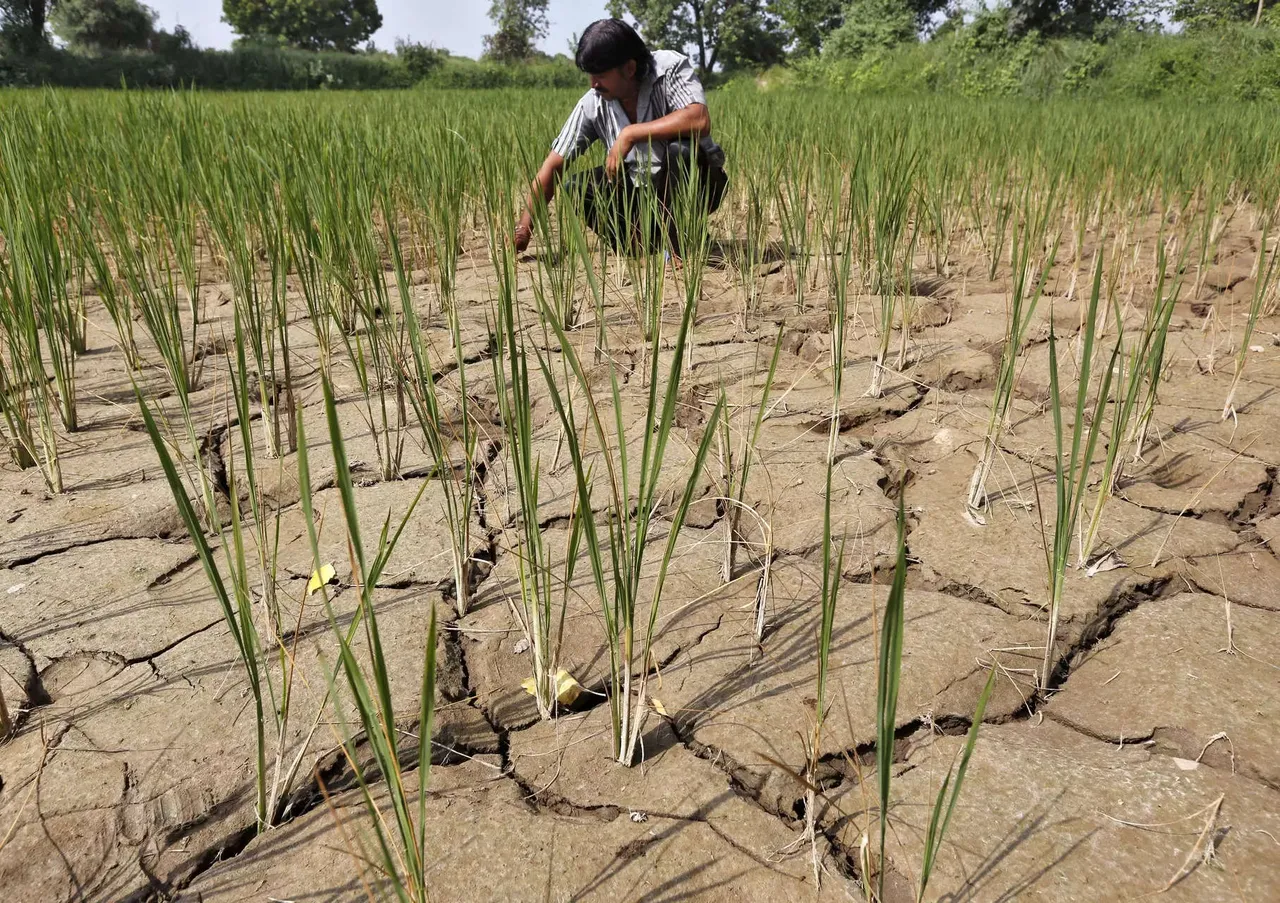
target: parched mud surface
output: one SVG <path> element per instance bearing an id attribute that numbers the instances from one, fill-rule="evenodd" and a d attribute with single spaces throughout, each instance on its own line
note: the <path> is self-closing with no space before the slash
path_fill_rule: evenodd
<path id="1" fill-rule="evenodd" d="M 433 900 L 863 900 L 863 841 L 878 836 L 874 747 L 878 627 L 894 552 L 897 494 L 905 492 L 910 562 L 885 899 L 914 900 L 929 812 L 993 666 L 999 676 L 961 798 L 926 899 L 1085 901 L 1156 895 L 1183 901 L 1280 899 L 1280 655 L 1280 493 L 1280 318 L 1260 321 L 1231 419 L 1220 418 L 1245 307 L 1237 254 L 1212 265 L 1199 298 L 1180 304 L 1168 339 L 1167 374 L 1147 447 L 1106 509 L 1099 539 L 1122 568 L 1068 572 L 1050 690 L 1036 689 L 1048 615 L 1041 510 L 1053 506 L 1053 426 L 1047 409 L 1047 318 L 1068 342 L 1080 321 L 1069 268 L 1055 269 L 1031 335 L 1008 431 L 988 485 L 993 504 L 984 527 L 964 518 L 964 499 L 987 420 L 1008 284 L 986 281 L 984 259 L 958 259 L 914 304 L 907 358 L 878 399 L 861 396 L 872 375 L 874 297 L 856 299 L 835 441 L 832 512 L 846 549 L 831 657 L 831 712 L 823 738 L 816 846 L 804 842 L 805 788 L 798 782 L 814 712 L 825 456 L 832 439 L 830 341 L 822 286 L 798 314 L 784 272 L 763 277 L 759 308 L 744 319 L 737 275 L 710 269 L 662 483 L 653 559 L 640 578 L 648 599 L 671 505 L 723 387 L 735 443 L 750 426 L 766 365 L 780 336 L 778 375 L 757 447 L 731 580 L 724 581 L 726 521 L 720 458 L 713 452 L 665 582 L 650 689 L 666 714 L 650 713 L 637 768 L 612 763 L 606 691 L 609 655 L 590 569 L 580 566 L 568 596 L 563 663 L 587 691 L 573 709 L 547 724 L 520 686 L 530 661 L 515 614 L 517 498 L 496 409 L 485 314 L 491 292 L 480 238 L 462 260 L 460 290 L 467 389 L 482 467 L 472 525 L 472 609 L 459 618 L 437 465 L 411 426 L 399 479 L 380 479 L 379 455 L 349 363 L 337 358 L 333 372 L 364 533 L 418 505 L 376 591 L 379 621 L 406 744 L 414 740 L 428 611 L 440 617 L 436 723 L 426 816 Z M 378 893 L 378 880 L 358 864 L 366 811 L 337 743 L 350 702 L 327 693 L 337 645 L 326 612 L 305 592 L 313 561 L 299 498 L 307 490 L 323 519 L 318 544 L 335 571 L 334 617 L 350 624 L 357 600 L 319 390 L 315 336 L 301 317 L 291 346 L 310 447 L 313 486 L 298 486 L 296 456 L 260 461 L 260 479 L 280 512 L 279 594 L 295 679 L 271 830 L 255 831 L 254 717 L 246 675 L 141 423 L 103 310 L 90 303 L 92 354 L 82 360 L 82 430 L 66 438 L 66 493 L 47 496 L 36 473 L 0 470 L 0 683 L 18 729 L 0 748 L 0 896 L 6 901 L 350 901 Z M 535 452 L 543 462 L 541 526 L 552 554 L 563 556 L 574 501 L 572 472 L 549 394 L 534 380 Z M 610 355 L 592 374 L 620 378 L 629 441 L 642 442 L 643 344 L 620 268 L 609 276 Z M 437 357 L 445 416 L 459 416 L 458 380 L 432 288 L 423 282 L 414 298 Z M 208 358 L 196 415 L 216 448 L 229 427 L 225 363 Z M 755 605 L 763 566 L 769 571 L 765 640 L 754 639 Z M 209 337 L 225 331 L 231 306 L 210 303 Z M 1135 305 L 1150 297 L 1151 273 L 1133 268 Z M 537 262 L 524 260 L 521 299 L 528 307 Z M 676 275 L 668 273 L 668 323 L 683 294 Z M 572 335 L 590 361 L 593 323 Z"/>

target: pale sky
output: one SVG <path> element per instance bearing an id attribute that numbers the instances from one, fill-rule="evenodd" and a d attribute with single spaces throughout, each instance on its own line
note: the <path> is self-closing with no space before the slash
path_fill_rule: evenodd
<path id="1" fill-rule="evenodd" d="M 456 55 L 478 57 L 482 51 L 482 37 L 493 30 L 487 15 L 489 0 L 378 0 L 384 26 L 372 37 L 379 48 L 391 51 L 397 37 L 446 48 Z M 229 48 L 235 35 L 222 20 L 222 0 L 143 0 L 159 14 L 159 27 L 169 30 L 180 23 L 190 32 L 195 43 L 200 47 Z M 605 0 L 552 0 L 549 4 L 549 35 L 540 45 L 541 49 L 552 54 L 566 52 L 570 37 L 592 21 L 606 15 Z"/>

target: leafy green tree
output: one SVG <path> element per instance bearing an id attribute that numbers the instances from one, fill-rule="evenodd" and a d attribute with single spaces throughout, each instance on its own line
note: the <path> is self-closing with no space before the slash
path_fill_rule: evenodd
<path id="1" fill-rule="evenodd" d="M 786 56 L 787 36 L 780 20 L 760 2 L 734 4 L 726 10 L 721 24 L 718 60 L 724 72 L 764 68 L 782 63 Z"/>
<path id="2" fill-rule="evenodd" d="M 448 57 L 447 51 L 429 45 L 397 39 L 395 46 L 396 54 L 404 63 L 410 74 L 415 81 L 421 81 L 442 66 Z"/>
<path id="3" fill-rule="evenodd" d="M 635 20 L 643 37 L 651 47 L 685 51 L 692 48 L 692 60 L 703 74 L 715 69 L 718 64 L 731 68 L 770 64 L 780 60 L 785 42 L 780 22 L 771 12 L 765 0 L 610 0 L 609 10 L 616 18 L 628 14 Z"/>
<path id="4" fill-rule="evenodd" d="M 1214 27 L 1230 23 L 1250 22 L 1256 25 L 1261 23 L 1269 8 L 1276 9 L 1278 0 L 1205 0 L 1177 0 L 1173 10 L 1173 19 L 1189 28 L 1199 28 Z"/>
<path id="5" fill-rule="evenodd" d="M 0 35 L 7 46 L 19 52 L 28 53 L 34 52 L 47 45 L 46 23 L 51 0 L 0 0 Z"/>
<path id="6" fill-rule="evenodd" d="M 547 35 L 547 12 L 548 0 L 492 0 L 488 14 L 496 29 L 495 33 L 484 37 L 484 57 L 499 62 L 514 62 L 527 60 L 536 55 L 536 42 Z"/>
<path id="7" fill-rule="evenodd" d="M 1009 26 L 1010 34 L 1019 37 L 1034 31 L 1044 36 L 1089 35 L 1104 22 L 1123 19 L 1130 5 L 1128 0 L 1011 0 Z"/>
<path id="8" fill-rule="evenodd" d="M 776 0 L 774 6 L 792 41 L 793 51 L 801 55 L 820 52 L 827 35 L 840 27 L 844 19 L 844 10 L 847 0 Z"/>
<path id="9" fill-rule="evenodd" d="M 337 50 L 352 53 L 382 26 L 382 18 L 375 0 L 223 0 L 223 18 L 239 35 L 248 40 L 283 44 L 309 50 Z"/>
<path id="10" fill-rule="evenodd" d="M 918 35 L 917 12 L 903 0 L 855 0 L 846 6 L 843 24 L 828 35 L 822 49 L 823 55 L 841 59 L 855 59 L 872 50 L 887 48 L 916 40 Z"/>
<path id="11" fill-rule="evenodd" d="M 73 47 L 97 50 L 114 50 L 144 48 L 148 46 L 155 35 L 156 12 L 136 0 L 59 0 L 52 13 L 50 20 L 54 33 Z"/>

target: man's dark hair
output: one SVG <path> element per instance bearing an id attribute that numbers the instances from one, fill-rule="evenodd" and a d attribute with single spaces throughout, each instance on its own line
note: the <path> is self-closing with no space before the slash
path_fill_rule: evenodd
<path id="1" fill-rule="evenodd" d="M 636 79 L 645 79 L 654 69 L 653 56 L 637 32 L 625 22 L 614 18 L 596 20 L 586 28 L 579 39 L 575 59 L 577 67 L 588 74 L 598 74 L 619 67 L 632 60 L 637 63 Z"/>

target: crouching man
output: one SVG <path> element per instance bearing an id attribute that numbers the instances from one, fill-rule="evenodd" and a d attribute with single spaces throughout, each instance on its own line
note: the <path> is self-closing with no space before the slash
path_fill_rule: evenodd
<path id="1" fill-rule="evenodd" d="M 577 44 L 576 66 L 589 75 L 591 89 L 578 102 L 534 180 L 529 199 L 514 232 L 515 248 L 524 252 L 532 236 L 533 211 L 540 197 L 550 203 L 565 165 L 598 140 L 610 147 L 604 166 L 578 173 L 565 181 L 565 193 L 579 206 L 588 225 L 618 251 L 651 249 L 665 231 L 677 255 L 681 246 L 672 212 L 683 202 L 681 193 L 693 179 L 696 210 L 705 215 L 719 208 L 727 183 L 722 149 L 711 139 L 711 122 L 703 88 L 686 56 L 667 50 L 650 51 L 633 28 L 618 19 L 603 19 L 588 25 Z M 657 199 L 657 216 L 645 216 L 646 201 Z"/>

